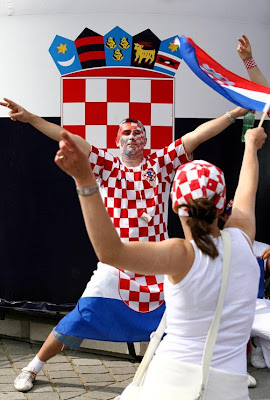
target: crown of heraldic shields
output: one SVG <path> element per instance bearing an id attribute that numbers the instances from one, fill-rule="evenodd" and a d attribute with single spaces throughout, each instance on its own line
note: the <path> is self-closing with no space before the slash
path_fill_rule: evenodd
<path id="1" fill-rule="evenodd" d="M 56 35 L 49 49 L 49 51 L 61 75 L 85 69 L 101 67 L 117 67 L 122 66 L 140 68 L 151 69 L 174 76 L 180 64 L 181 59 L 179 45 L 174 43 L 177 36 L 171 37 L 162 41 L 149 29 L 132 36 L 121 28 L 117 26 L 103 36 L 86 27 L 74 41 L 68 38 Z"/>

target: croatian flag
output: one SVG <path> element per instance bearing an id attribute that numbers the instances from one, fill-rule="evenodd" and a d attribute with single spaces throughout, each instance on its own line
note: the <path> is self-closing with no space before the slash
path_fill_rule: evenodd
<path id="1" fill-rule="evenodd" d="M 181 56 L 190 68 L 198 77 L 215 90 L 230 101 L 241 107 L 248 109 L 259 111 L 268 111 L 270 103 L 270 88 L 256 84 L 237 75 L 231 72 L 218 63 L 194 43 L 192 39 L 184 36 L 182 36 L 175 40 L 180 42 L 180 50 Z"/>
<path id="2" fill-rule="evenodd" d="M 56 327 L 56 331 L 62 334 L 83 338 L 97 340 L 119 342 L 126 342 L 149 341 L 151 332 L 155 331 L 161 319 L 165 309 L 163 286 L 164 276 L 144 276 L 132 273 L 128 271 L 121 271 L 111 266 L 99 262 L 97 270 L 94 273 L 75 309 L 65 316 Z"/>

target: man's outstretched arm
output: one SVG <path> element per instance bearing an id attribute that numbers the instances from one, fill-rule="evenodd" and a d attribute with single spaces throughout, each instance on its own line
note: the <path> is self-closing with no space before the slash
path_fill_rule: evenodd
<path id="1" fill-rule="evenodd" d="M 187 154 L 191 154 L 200 144 L 217 135 L 233 123 L 237 118 L 246 114 L 247 110 L 240 107 L 237 107 L 232 110 L 217 118 L 202 124 L 193 131 L 186 134 L 182 137 L 182 142 L 184 143 L 185 149 Z"/>
<path id="2" fill-rule="evenodd" d="M 9 116 L 14 121 L 18 121 L 31 124 L 34 128 L 38 130 L 45 135 L 56 141 L 61 141 L 61 132 L 65 131 L 72 137 L 75 142 L 85 154 L 89 155 L 91 150 L 91 146 L 89 143 L 79 136 L 71 133 L 66 130 L 60 126 L 47 121 L 44 119 L 36 115 L 31 113 L 18 104 L 9 99 L 4 98 L 4 102 L 0 102 L 0 106 L 1 105 L 10 109 Z"/>

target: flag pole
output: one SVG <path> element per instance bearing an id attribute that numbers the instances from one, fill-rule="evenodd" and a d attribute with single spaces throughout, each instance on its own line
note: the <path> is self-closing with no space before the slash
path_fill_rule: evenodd
<path id="1" fill-rule="evenodd" d="M 263 123 L 269 109 L 270 105 L 270 101 L 267 103 L 266 104 L 264 108 L 264 111 L 259 124 L 258 127 L 261 127 Z"/>

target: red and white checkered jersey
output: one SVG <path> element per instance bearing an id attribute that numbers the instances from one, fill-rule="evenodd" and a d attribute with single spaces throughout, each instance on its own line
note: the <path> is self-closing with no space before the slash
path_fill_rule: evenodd
<path id="1" fill-rule="evenodd" d="M 109 215 L 122 241 L 160 241 L 168 238 L 167 229 L 168 204 L 170 187 L 177 169 L 180 165 L 189 161 L 186 155 L 181 139 L 178 139 L 167 147 L 156 151 L 143 159 L 140 165 L 136 167 L 126 167 L 119 157 L 116 157 L 105 151 L 92 146 L 92 150 L 89 158 L 91 165 L 100 186 L 100 192 Z M 147 213 L 151 218 L 150 223 L 141 218 L 143 212 Z"/>

